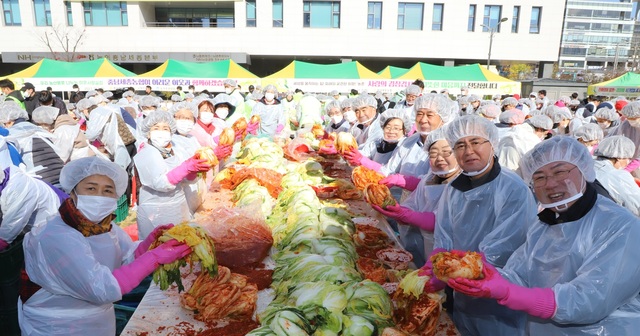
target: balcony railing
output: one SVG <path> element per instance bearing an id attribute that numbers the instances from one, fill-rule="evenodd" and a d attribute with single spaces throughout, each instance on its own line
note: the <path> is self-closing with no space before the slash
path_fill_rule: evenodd
<path id="1" fill-rule="evenodd" d="M 146 22 L 146 27 L 169 27 L 176 28 L 174 27 L 183 28 L 234 28 L 234 22 Z"/>

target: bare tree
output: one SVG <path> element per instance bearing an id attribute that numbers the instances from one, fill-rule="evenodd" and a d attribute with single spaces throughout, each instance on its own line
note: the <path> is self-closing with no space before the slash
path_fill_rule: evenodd
<path id="1" fill-rule="evenodd" d="M 70 62 L 76 61 L 76 51 L 79 46 L 81 46 L 86 36 L 86 29 L 81 29 L 59 25 L 54 27 L 49 28 L 38 36 L 41 42 L 44 43 L 51 53 L 54 59 Z"/>

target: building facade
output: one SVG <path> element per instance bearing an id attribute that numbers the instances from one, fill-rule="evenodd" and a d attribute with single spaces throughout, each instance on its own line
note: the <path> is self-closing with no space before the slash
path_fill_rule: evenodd
<path id="1" fill-rule="evenodd" d="M 565 2 L 556 0 L 525 1 L 521 0 L 426 1 L 296 0 L 141 1 L 2 0 L 3 17 L 0 29 L 1 73 L 19 70 L 43 57 L 51 57 L 53 51 L 56 58 L 80 60 L 105 56 L 137 73 L 151 69 L 169 58 L 190 61 L 209 61 L 230 58 L 261 76 L 274 72 L 294 59 L 320 63 L 335 63 L 344 60 L 357 60 L 376 71 L 387 65 L 408 67 L 417 61 L 445 65 L 453 65 L 477 63 L 486 64 L 491 43 L 491 63 L 537 63 L 548 72 L 558 58 Z M 68 37 L 72 48 L 78 35 L 82 35 L 76 49 L 60 46 L 57 39 Z"/>

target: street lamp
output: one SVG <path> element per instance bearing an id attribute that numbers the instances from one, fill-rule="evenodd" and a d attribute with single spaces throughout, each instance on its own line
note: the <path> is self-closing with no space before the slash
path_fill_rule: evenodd
<path id="1" fill-rule="evenodd" d="M 500 19 L 500 20 L 496 25 L 492 27 L 482 24 L 481 27 L 483 27 L 489 30 L 490 34 L 490 42 L 488 54 L 487 65 L 487 69 L 491 68 L 490 67 L 491 56 L 492 44 L 493 37 L 498 28 L 502 22 L 504 22 L 508 20 L 509 19 L 505 17 Z"/>

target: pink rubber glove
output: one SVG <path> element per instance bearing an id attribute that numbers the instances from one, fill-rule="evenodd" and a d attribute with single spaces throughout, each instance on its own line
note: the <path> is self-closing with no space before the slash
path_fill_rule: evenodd
<path id="1" fill-rule="evenodd" d="M 347 151 L 346 150 L 343 154 L 343 158 L 352 166 L 359 166 L 363 157 L 363 155 L 357 150 L 359 149 L 354 148 L 354 149 Z"/>
<path id="2" fill-rule="evenodd" d="M 384 184 L 390 188 L 396 186 L 404 189 L 410 191 L 414 191 L 417 187 L 421 181 L 419 178 L 409 175 L 393 174 L 386 177 L 379 181 L 379 184 Z"/>
<path id="3" fill-rule="evenodd" d="M 246 130 L 248 131 L 246 132 L 253 135 L 257 135 L 257 132 L 259 128 L 259 123 L 248 123 Z"/>
<path id="4" fill-rule="evenodd" d="M 183 162 L 182 164 L 168 172 L 166 176 L 171 184 L 176 185 L 182 181 L 183 179 L 192 177 L 193 173 L 206 172 L 212 168 L 207 164 L 207 160 L 203 159 L 196 159 L 195 157 L 191 157 Z"/>
<path id="5" fill-rule="evenodd" d="M 121 289 L 121 293 L 125 294 L 129 292 L 139 285 L 142 280 L 153 272 L 159 265 L 171 263 L 190 254 L 192 250 L 185 243 L 181 243 L 176 240 L 171 240 L 143 254 L 131 263 L 114 270 L 112 273 L 118 282 Z"/>
<path id="6" fill-rule="evenodd" d="M 214 152 L 219 161 L 223 160 L 231 155 L 233 150 L 232 146 L 228 145 L 218 145 L 214 150 Z"/>
<path id="7" fill-rule="evenodd" d="M 433 273 L 433 265 L 431 261 L 431 256 L 441 252 L 445 252 L 448 250 L 441 248 L 435 248 L 431 253 L 426 259 L 425 265 L 420 268 L 418 275 L 423 276 L 429 276 L 430 280 L 425 285 L 425 290 L 427 293 L 431 293 L 439 291 L 445 288 L 446 284 L 438 279 Z"/>
<path id="8" fill-rule="evenodd" d="M 625 169 L 626 171 L 631 172 L 632 172 L 640 167 L 640 160 L 636 159 L 633 159 Z"/>
<path id="9" fill-rule="evenodd" d="M 376 205 L 371 205 L 375 210 L 387 217 L 389 217 L 408 225 L 414 226 L 426 231 L 433 232 L 435 227 L 435 214 L 432 212 L 417 212 L 405 207 L 399 205 L 389 206 L 384 209 Z"/>
<path id="10" fill-rule="evenodd" d="M 276 132 L 277 134 L 281 133 L 284 128 L 284 125 L 277 125 Z"/>
<path id="11" fill-rule="evenodd" d="M 157 227 L 148 235 L 146 239 L 140 242 L 138 246 L 134 252 L 134 255 L 136 259 L 149 250 L 149 248 L 158 238 L 165 230 L 172 228 L 175 224 L 168 224 L 162 225 Z"/>
<path id="12" fill-rule="evenodd" d="M 1 239 L 0 240 L 0 251 L 2 251 L 6 249 L 9 245 L 7 242 Z"/>
<path id="13" fill-rule="evenodd" d="M 461 278 L 449 279 L 448 283 L 454 290 L 473 297 L 490 298 L 496 299 L 499 304 L 503 305 L 515 310 L 523 311 L 533 316 L 545 319 L 550 319 L 555 314 L 556 308 L 556 304 L 554 292 L 551 288 L 529 288 L 516 285 L 503 278 L 494 266 L 483 260 L 483 271 L 484 279 L 478 280 L 473 280 Z"/>

